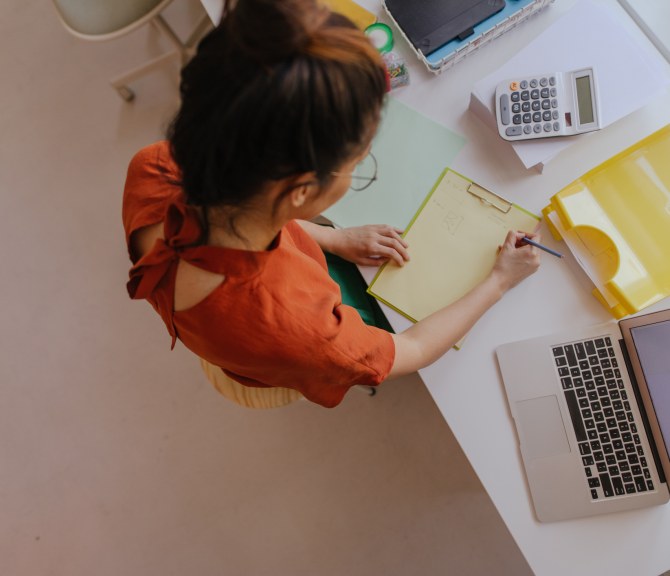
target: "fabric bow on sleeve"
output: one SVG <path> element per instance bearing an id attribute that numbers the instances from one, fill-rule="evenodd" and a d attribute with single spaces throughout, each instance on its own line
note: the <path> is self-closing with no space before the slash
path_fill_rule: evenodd
<path id="1" fill-rule="evenodd" d="M 177 336 L 173 320 L 174 307 L 175 277 L 178 262 L 184 250 L 197 245 L 202 233 L 195 208 L 182 204 L 171 204 L 167 210 L 164 222 L 164 238 L 158 239 L 152 249 L 141 257 L 130 271 L 127 286 L 129 296 L 133 299 L 149 299 L 161 315 L 172 338 L 172 348 L 174 346 Z"/>

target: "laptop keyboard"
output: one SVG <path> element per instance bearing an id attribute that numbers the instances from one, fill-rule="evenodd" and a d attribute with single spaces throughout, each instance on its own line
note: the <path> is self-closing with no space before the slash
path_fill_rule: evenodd
<path id="1" fill-rule="evenodd" d="M 577 439 L 587 482 L 593 500 L 638 493 L 655 489 L 639 434 L 642 428 L 631 410 L 629 395 L 624 386 L 619 365 L 610 337 L 603 337 L 552 347 L 556 369 L 562 385 Z"/>

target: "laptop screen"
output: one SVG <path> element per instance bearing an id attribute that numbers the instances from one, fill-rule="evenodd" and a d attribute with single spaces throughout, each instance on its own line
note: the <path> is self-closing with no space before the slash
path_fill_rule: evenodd
<path id="1" fill-rule="evenodd" d="M 631 334 L 654 408 L 667 451 L 670 442 L 670 320 L 631 328 Z"/>

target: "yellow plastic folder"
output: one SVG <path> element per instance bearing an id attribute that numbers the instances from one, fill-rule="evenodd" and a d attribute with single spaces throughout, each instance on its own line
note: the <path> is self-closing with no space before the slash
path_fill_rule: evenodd
<path id="1" fill-rule="evenodd" d="M 447 168 L 421 206 L 405 231 L 404 236 L 410 246 L 411 258 L 402 268 L 390 261 L 382 266 L 370 285 L 368 292 L 414 322 L 418 321 L 458 299 L 483 280 L 493 267 L 498 249 L 510 229 L 532 232 L 539 221 L 538 217 L 478 185 L 469 179 Z"/>
<path id="2" fill-rule="evenodd" d="M 565 240 L 576 258 L 595 284 L 593 295 L 617 318 L 634 313 L 670 295 L 670 124 L 601 164 L 567 186 L 550 199 L 550 204 L 542 211 L 556 240 Z"/>

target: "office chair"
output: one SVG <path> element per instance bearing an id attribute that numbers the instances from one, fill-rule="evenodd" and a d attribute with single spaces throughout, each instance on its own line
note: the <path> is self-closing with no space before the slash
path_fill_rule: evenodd
<path id="1" fill-rule="evenodd" d="M 201 366 L 208 380 L 218 392 L 230 400 L 242 406 L 250 408 L 275 408 L 287 405 L 304 398 L 300 392 L 287 388 L 257 388 L 245 386 L 229 378 L 220 367 L 213 365 L 200 357 Z"/>
<path id="2" fill-rule="evenodd" d="M 202 369 L 207 379 L 217 391 L 229 400 L 244 407 L 265 409 L 281 407 L 305 398 L 301 393 L 293 389 L 276 387 L 272 388 L 255 388 L 242 385 L 228 377 L 219 366 L 214 365 L 199 357 Z M 361 385 L 352 387 L 370 396 L 374 396 L 377 388 Z"/>
<path id="3" fill-rule="evenodd" d="M 122 75 L 113 78 L 110 83 L 125 101 L 132 101 L 135 95 L 127 84 L 173 58 L 178 57 L 182 67 L 194 53 L 196 43 L 206 30 L 212 25 L 206 13 L 202 16 L 195 29 L 186 42 L 182 42 L 162 16 L 162 12 L 173 0 L 52 0 L 62 24 L 70 33 L 79 38 L 91 41 L 103 41 L 115 39 L 133 31 L 149 22 L 162 33 L 173 46 L 172 50 L 137 67 Z"/>

